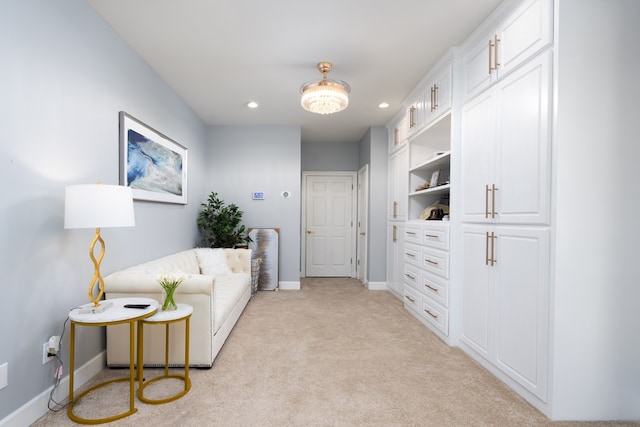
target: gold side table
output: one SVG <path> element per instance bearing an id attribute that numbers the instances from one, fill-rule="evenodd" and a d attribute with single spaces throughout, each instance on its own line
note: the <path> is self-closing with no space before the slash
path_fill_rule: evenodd
<path id="1" fill-rule="evenodd" d="M 162 311 L 160 308 L 153 316 L 138 321 L 138 379 L 139 384 L 137 395 L 140 401 L 152 404 L 161 404 L 177 400 L 186 394 L 191 389 L 191 381 L 189 377 L 189 348 L 190 326 L 190 318 L 193 312 L 193 307 L 186 304 L 178 304 L 178 308 L 175 310 Z M 144 341 L 143 337 L 145 324 L 152 325 L 165 325 L 165 359 L 164 374 L 145 381 L 143 373 L 144 369 L 144 358 L 143 351 Z M 169 330 L 170 324 L 181 321 L 185 321 L 185 355 L 184 374 L 169 374 Z M 184 381 L 184 387 L 182 391 L 172 396 L 160 399 L 152 399 L 144 396 L 144 390 L 148 385 L 158 381 L 171 378 L 178 379 Z"/>
<path id="2" fill-rule="evenodd" d="M 67 409 L 68 417 L 76 423 L 85 424 L 99 424 L 114 421 L 125 417 L 137 412 L 134 404 L 135 396 L 134 388 L 135 384 L 135 334 L 134 326 L 138 321 L 154 314 L 157 309 L 157 301 L 147 298 L 117 298 L 108 300 L 113 306 L 100 313 L 83 312 L 79 309 L 71 310 L 69 314 L 70 324 L 69 389 L 69 405 Z M 130 343 L 129 341 L 130 353 L 129 377 L 119 378 L 98 384 L 74 396 L 75 329 L 76 325 L 81 326 L 108 326 L 129 323 Z M 129 381 L 130 406 L 128 410 L 119 414 L 103 418 L 89 419 L 80 417 L 73 413 L 74 405 L 84 396 L 107 385 L 121 381 Z M 148 304 L 147 308 L 125 308 L 130 304 Z"/>

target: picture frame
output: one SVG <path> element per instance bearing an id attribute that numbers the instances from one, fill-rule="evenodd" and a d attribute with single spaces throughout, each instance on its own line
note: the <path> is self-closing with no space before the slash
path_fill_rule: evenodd
<path id="1" fill-rule="evenodd" d="M 432 188 L 438 186 L 440 174 L 440 169 L 433 171 L 431 177 L 430 181 L 429 188 Z"/>
<path id="2" fill-rule="evenodd" d="M 149 201 L 180 204 L 187 204 L 187 157 L 188 151 L 185 147 L 125 112 L 121 110 L 119 117 L 120 166 L 119 175 L 121 185 L 132 188 L 133 199 Z"/>
<path id="3" fill-rule="evenodd" d="M 251 239 L 249 243 L 249 249 L 251 249 L 253 258 L 258 258 L 262 260 L 258 277 L 258 290 L 277 290 L 279 286 L 279 273 L 278 269 L 279 265 L 279 228 L 248 228 L 248 234 Z"/>

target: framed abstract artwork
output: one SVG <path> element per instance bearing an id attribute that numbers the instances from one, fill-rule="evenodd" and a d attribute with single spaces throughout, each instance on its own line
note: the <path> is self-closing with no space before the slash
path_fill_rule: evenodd
<path id="1" fill-rule="evenodd" d="M 131 188 L 134 199 L 161 202 L 181 204 L 187 204 L 187 149 L 181 145 L 123 111 L 119 112 L 120 165 L 120 184 Z"/>
<path id="2" fill-rule="evenodd" d="M 277 290 L 279 285 L 279 275 L 278 271 L 279 261 L 278 257 L 279 249 L 279 228 L 248 228 L 248 234 L 251 239 L 249 243 L 249 249 L 252 249 L 252 257 L 261 259 L 262 261 L 258 277 L 258 290 Z"/>

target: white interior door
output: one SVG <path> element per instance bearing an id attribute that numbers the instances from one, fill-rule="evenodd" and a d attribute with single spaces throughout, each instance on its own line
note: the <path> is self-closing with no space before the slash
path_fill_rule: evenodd
<path id="1" fill-rule="evenodd" d="M 363 284 L 367 284 L 368 278 L 367 279 L 368 239 L 368 183 L 369 179 L 368 174 L 368 165 L 364 165 L 358 172 L 358 188 L 357 195 L 358 199 L 357 210 L 357 234 L 356 267 L 356 278 L 360 280 Z"/>
<path id="2" fill-rule="evenodd" d="M 305 222 L 306 226 L 305 235 L 305 275 L 309 277 L 353 277 L 352 249 L 353 233 L 353 204 L 354 174 L 337 174 L 333 175 L 305 175 Z"/>

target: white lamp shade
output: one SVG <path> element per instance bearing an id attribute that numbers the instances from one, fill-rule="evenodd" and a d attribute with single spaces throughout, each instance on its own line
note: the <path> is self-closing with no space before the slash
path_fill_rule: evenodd
<path id="1" fill-rule="evenodd" d="M 76 185 L 65 187 L 65 214 L 64 225 L 65 229 L 80 228 L 101 228 L 134 226 L 135 222 L 132 192 L 131 188 L 117 185 L 93 184 L 89 185 Z"/>

